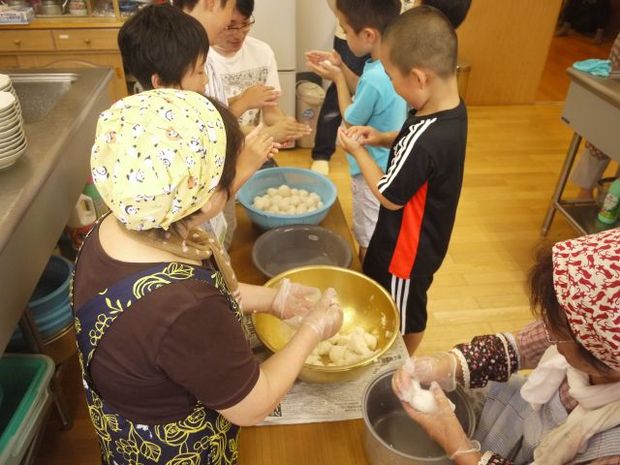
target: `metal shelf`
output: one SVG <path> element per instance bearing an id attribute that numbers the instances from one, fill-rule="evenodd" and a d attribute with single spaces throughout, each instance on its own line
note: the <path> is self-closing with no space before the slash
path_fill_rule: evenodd
<path id="1" fill-rule="evenodd" d="M 583 234 L 591 234 L 616 227 L 620 226 L 618 222 L 611 225 L 604 224 L 597 219 L 599 208 L 594 201 L 577 201 L 561 200 L 555 204 L 556 210 L 564 215 L 571 225 Z"/>

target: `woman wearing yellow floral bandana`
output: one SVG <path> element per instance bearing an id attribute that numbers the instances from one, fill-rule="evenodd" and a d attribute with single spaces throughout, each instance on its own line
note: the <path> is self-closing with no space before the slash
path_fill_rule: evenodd
<path id="1" fill-rule="evenodd" d="M 271 412 L 291 386 L 308 354 L 320 341 L 334 335 L 342 324 L 342 313 L 332 288 L 321 294 L 319 290 L 286 281 L 278 290 L 237 283 L 226 254 L 211 231 L 197 228 L 219 213 L 230 194 L 270 155 L 271 143 L 258 138 L 250 142 L 256 155 L 256 167 L 243 162 L 244 172 L 236 172 L 236 156 L 244 140 L 233 115 L 197 93 L 161 88 L 125 98 L 100 115 L 91 158 L 92 173 L 96 185 L 111 211 L 86 238 L 76 263 L 73 287 L 73 302 L 80 359 L 90 416 L 99 438 L 103 463 L 139 465 L 237 464 L 237 427 L 258 423 Z M 301 318 L 302 324 L 288 346 L 261 364 L 254 359 L 241 324 L 241 312 L 269 312 L 281 318 Z"/>

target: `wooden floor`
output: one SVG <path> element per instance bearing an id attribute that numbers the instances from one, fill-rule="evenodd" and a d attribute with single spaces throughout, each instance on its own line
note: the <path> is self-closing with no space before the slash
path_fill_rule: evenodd
<path id="1" fill-rule="evenodd" d="M 448 349 L 454 344 L 481 333 L 516 330 L 531 319 L 524 282 L 531 263 L 533 251 L 541 243 L 540 228 L 571 134 L 560 120 L 561 103 L 547 103 L 528 106 L 474 107 L 469 109 L 470 127 L 464 184 L 455 227 L 448 254 L 442 267 L 436 275 L 429 294 L 429 326 L 419 353 Z M 98 459 L 94 433 L 89 422 L 75 363 L 64 382 L 76 418 L 74 428 L 67 432 L 59 431 L 53 417 L 48 426 L 37 461 L 39 465 L 96 464 Z M 593 56 L 593 49 L 581 38 L 555 38 L 539 94 L 541 101 L 563 100 L 566 86 L 564 70 L 572 61 Z M 337 185 L 345 213 L 350 220 L 351 198 L 344 154 L 339 150 L 331 163 L 332 178 Z M 295 150 L 282 153 L 278 158 L 279 164 L 306 167 L 310 164 L 309 150 Z M 546 244 L 577 235 L 559 216 L 554 222 Z M 603 46 L 597 56 L 604 57 L 606 53 Z"/>

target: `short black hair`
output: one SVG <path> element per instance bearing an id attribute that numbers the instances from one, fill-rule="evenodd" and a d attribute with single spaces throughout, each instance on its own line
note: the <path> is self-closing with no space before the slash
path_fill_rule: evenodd
<path id="1" fill-rule="evenodd" d="M 390 23 L 396 19 L 400 13 L 402 5 L 400 0 L 336 0 L 336 7 L 346 18 L 348 23 L 355 32 L 358 33 L 365 28 L 369 28 L 376 29 L 382 34 Z"/>
<path id="2" fill-rule="evenodd" d="M 575 337 L 569 325 L 565 311 L 558 301 L 553 278 L 553 270 L 552 249 L 547 246 L 540 246 L 535 255 L 535 262 L 529 272 L 528 278 L 530 294 L 530 304 L 534 315 L 540 317 L 548 328 L 563 340 L 572 340 L 577 344 L 579 353 L 586 362 L 603 373 L 613 371 L 610 367 L 590 353 Z"/>
<path id="3" fill-rule="evenodd" d="M 145 90 L 152 89 L 151 78 L 154 74 L 158 75 L 163 85 L 168 86 L 178 86 L 186 73 L 195 67 L 199 59 L 206 59 L 209 49 L 209 40 L 205 30 L 198 20 L 176 8 L 168 4 L 150 5 L 143 8 L 130 17 L 122 26 L 118 35 L 118 43 L 125 69 L 134 76 Z"/>
<path id="4" fill-rule="evenodd" d="M 236 7 L 235 7 L 241 14 L 247 18 L 248 18 L 253 15 L 255 4 L 254 0 L 237 0 L 236 3 Z M 289 0 L 284 0 L 287 1 L 291 1 Z"/>
<path id="5" fill-rule="evenodd" d="M 210 101 L 219 113 L 221 115 L 226 134 L 226 148 L 225 159 L 222 174 L 218 183 L 218 187 L 226 191 L 230 199 L 231 196 L 231 189 L 236 173 L 236 168 L 238 156 L 243 146 L 245 139 L 244 135 L 239 124 L 238 119 L 229 109 L 215 98 L 205 97 Z"/>
<path id="6" fill-rule="evenodd" d="M 435 7 L 445 15 L 455 29 L 459 27 L 465 19 L 471 6 L 471 0 L 423 0 L 422 4 L 429 6 Z"/>
<path id="7" fill-rule="evenodd" d="M 173 6 L 178 8 L 184 10 L 192 11 L 200 0 L 173 0 L 172 2 Z M 221 7 L 225 7 L 229 1 L 235 1 L 233 0 L 220 0 Z"/>
<path id="8" fill-rule="evenodd" d="M 389 51 L 389 59 L 403 74 L 407 74 L 414 68 L 430 69 L 441 77 L 449 77 L 456 73 L 458 54 L 458 40 L 454 29 L 446 16 L 434 7 L 423 5 L 411 9 L 401 15 L 386 29 L 384 41 Z"/>

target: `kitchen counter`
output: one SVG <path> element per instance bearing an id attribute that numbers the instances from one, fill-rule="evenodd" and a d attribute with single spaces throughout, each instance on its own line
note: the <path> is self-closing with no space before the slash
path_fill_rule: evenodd
<path id="1" fill-rule="evenodd" d="M 542 227 L 542 235 L 547 235 L 556 211 L 564 215 L 571 225 L 582 234 L 590 234 L 610 227 L 597 221 L 598 206 L 593 200 L 561 199 L 583 137 L 606 154 L 614 161 L 620 162 L 620 144 L 618 144 L 618 129 L 620 125 L 620 80 L 596 77 L 569 67 L 567 73 L 570 79 L 570 83 L 561 118 L 574 132 L 548 209 Z"/>
<path id="2" fill-rule="evenodd" d="M 304 464 L 337 465 L 368 465 L 363 448 L 362 438 L 364 429 L 363 420 L 359 420 L 292 425 L 284 425 L 245 427 L 241 429 L 239 445 L 241 465 L 300 465 Z M 231 250 L 232 263 L 240 281 L 252 284 L 263 284 L 267 280 L 252 263 L 251 254 L 253 244 L 262 232 L 250 222 L 241 206 L 237 205 L 238 224 Z M 339 202 L 337 200 L 321 225 L 341 235 L 353 247 L 353 239 Z M 351 268 L 360 272 L 362 266 L 354 252 Z"/>
<path id="3" fill-rule="evenodd" d="M 0 70 L 4 74 L 33 75 L 35 85 L 38 74 L 42 80 L 45 75 L 60 77 L 70 75 L 70 86 L 42 119 L 35 121 L 26 119 L 25 131 L 28 142 L 27 152 L 13 166 L 0 172 L 0 293 L 2 300 L 0 311 L 0 353 L 4 350 L 17 324 L 37 282 L 59 238 L 89 174 L 89 159 L 99 113 L 110 105 L 108 86 L 113 74 L 112 70 L 104 68 L 95 69 L 45 70 Z M 20 95 L 23 107 L 27 106 L 28 95 Z"/>

